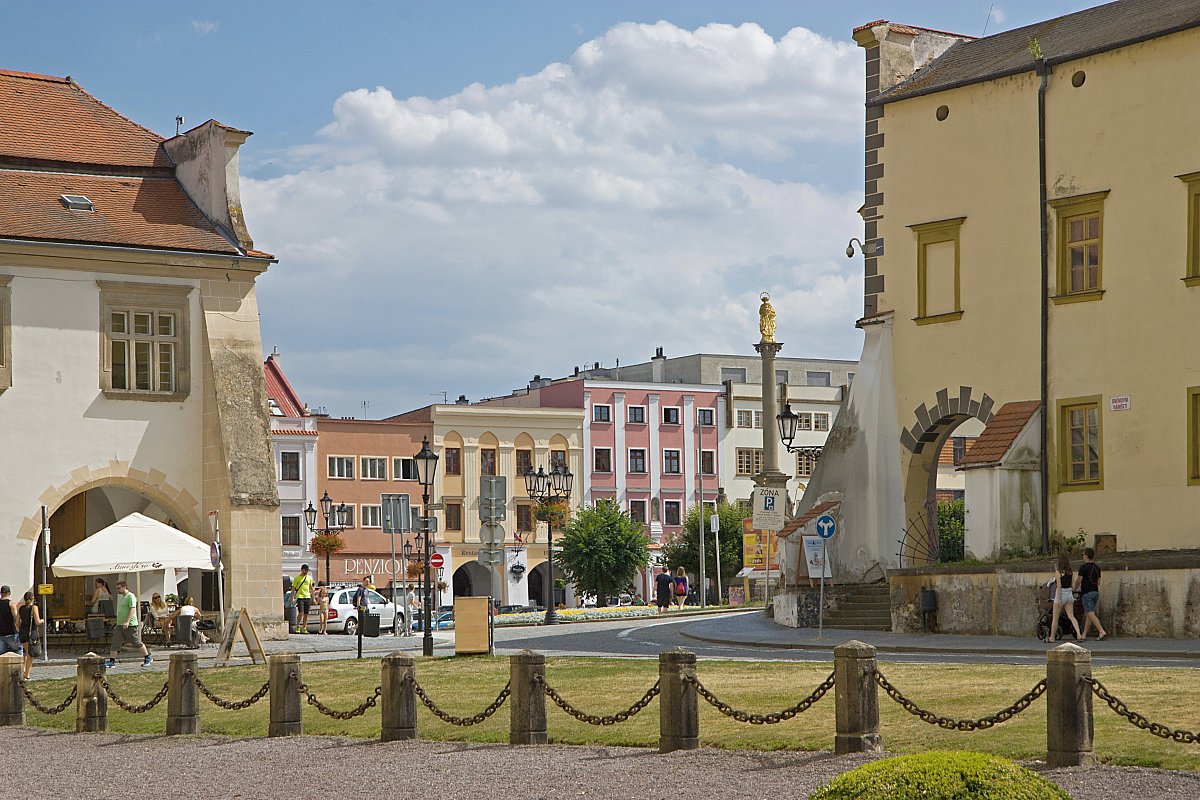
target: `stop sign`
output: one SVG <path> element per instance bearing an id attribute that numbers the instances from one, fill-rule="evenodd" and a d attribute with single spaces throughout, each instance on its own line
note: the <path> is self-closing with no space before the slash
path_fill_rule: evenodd
<path id="1" fill-rule="evenodd" d="M 433 568 L 442 568 L 444 565 L 444 557 L 439 553 L 434 552 L 430 557 L 430 566 Z"/>

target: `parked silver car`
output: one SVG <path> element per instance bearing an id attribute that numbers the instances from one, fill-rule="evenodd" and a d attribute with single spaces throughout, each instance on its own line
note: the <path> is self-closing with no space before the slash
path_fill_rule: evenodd
<path id="1" fill-rule="evenodd" d="M 348 635 L 357 635 L 359 620 L 358 610 L 352 604 L 356 586 L 346 588 L 330 588 L 329 618 L 327 628 L 329 632 L 342 632 Z M 393 632 L 397 623 L 397 609 L 389 600 L 374 590 L 368 590 L 368 601 L 369 613 L 380 615 L 380 630 Z M 320 624 L 319 611 L 315 606 L 309 616 L 308 628 L 310 632 L 318 630 Z M 405 617 L 401 609 L 399 625 L 403 626 Z"/>

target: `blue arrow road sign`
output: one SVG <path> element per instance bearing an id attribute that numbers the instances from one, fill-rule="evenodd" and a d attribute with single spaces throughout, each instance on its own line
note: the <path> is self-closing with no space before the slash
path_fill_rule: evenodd
<path id="1" fill-rule="evenodd" d="M 818 535 L 824 539 L 832 538 L 836 532 L 836 521 L 830 514 L 822 514 L 815 522 Z"/>

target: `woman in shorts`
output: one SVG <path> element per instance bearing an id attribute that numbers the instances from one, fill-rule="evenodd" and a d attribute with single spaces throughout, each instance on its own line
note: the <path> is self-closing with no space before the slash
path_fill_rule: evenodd
<path id="1" fill-rule="evenodd" d="M 1056 591 L 1054 599 L 1050 641 L 1054 642 L 1056 635 L 1060 614 L 1064 612 L 1071 623 L 1077 640 L 1083 640 L 1079 625 L 1074 615 L 1074 595 L 1072 588 L 1074 576 L 1070 561 L 1067 555 L 1063 554 L 1058 557 L 1056 576 Z"/>

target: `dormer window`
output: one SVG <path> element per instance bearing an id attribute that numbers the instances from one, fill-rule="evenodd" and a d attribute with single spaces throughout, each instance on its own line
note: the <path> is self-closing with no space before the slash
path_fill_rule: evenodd
<path id="1" fill-rule="evenodd" d="M 83 195 L 65 194 L 60 196 L 60 200 L 66 209 L 73 210 L 78 210 L 94 212 L 94 205 L 90 199 Z"/>

